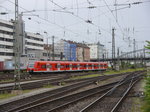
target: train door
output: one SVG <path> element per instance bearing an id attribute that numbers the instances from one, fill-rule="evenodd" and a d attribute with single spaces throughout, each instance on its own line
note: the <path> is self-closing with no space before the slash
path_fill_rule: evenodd
<path id="1" fill-rule="evenodd" d="M 46 63 L 46 71 L 51 71 L 51 67 L 50 63 Z"/>
<path id="2" fill-rule="evenodd" d="M 86 71 L 88 68 L 88 64 L 86 64 Z"/>
<path id="3" fill-rule="evenodd" d="M 92 69 L 94 69 L 94 64 L 92 62 Z"/>
<path id="4" fill-rule="evenodd" d="M 70 70 L 69 66 L 70 68 L 70 64 L 68 63 L 66 63 L 66 70 Z"/>
<path id="5" fill-rule="evenodd" d="M 77 64 L 77 70 L 81 69 L 80 68 L 80 64 Z"/>
<path id="6" fill-rule="evenodd" d="M 61 66 L 59 62 L 57 65 L 58 72 L 59 70 L 60 72 L 60 66 Z"/>
<path id="7" fill-rule="evenodd" d="M 69 68 L 70 66 L 70 70 L 72 70 L 72 64 L 70 62 Z"/>

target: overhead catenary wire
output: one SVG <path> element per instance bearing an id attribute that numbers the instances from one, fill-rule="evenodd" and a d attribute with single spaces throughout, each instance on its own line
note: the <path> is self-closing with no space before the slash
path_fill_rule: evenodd
<path id="1" fill-rule="evenodd" d="M 99 27 L 101 26 L 96 25 L 90 21 L 87 20 L 87 21 L 81 17 L 77 15 L 73 14 L 75 13 L 69 13 L 72 15 L 78 18 L 87 23 L 97 27 L 99 29 L 100 28 L 104 31 L 110 34 L 111 36 L 111 32 L 106 30 L 106 29 Z M 63 7 L 56 3 L 51 0 L 49 0 L 50 2 L 62 9 L 62 10 L 67 11 L 65 7 Z M 108 7 L 108 4 L 105 5 Z M 118 26 L 121 28 L 119 24 Z M 100 0 L 100 1 L 101 1 L 102 0 Z"/>
<path id="2" fill-rule="evenodd" d="M 85 19 L 79 16 L 78 15 L 72 14 L 71 15 L 74 15 L 81 19 L 82 20 L 85 22 Z M 111 32 L 105 29 L 103 27 L 102 30 L 103 30 L 109 33 L 109 34 L 111 34 Z M 91 25 L 96 26 L 99 29 L 100 26 L 96 25 L 94 23 L 91 23 Z M 61 26 L 60 28 L 64 30 L 64 26 L 59 25 Z M 78 35 L 81 35 L 79 33 L 73 31 L 74 32 L 74 34 L 78 34 Z M 65 26 L 65 30 L 70 32 L 69 30 L 71 29 L 67 30 L 67 27 Z M 61 7 L 61 9 L 63 8 L 64 9 L 65 8 L 65 10 L 68 9 L 59 5 Z M 54 25 L 56 25 L 56 26 L 60 24 L 58 24 L 54 22 L 55 24 Z M 53 24 L 53 23 L 51 23 L 51 21 L 49 21 L 50 24 Z M 60 12 L 63 10 L 60 10 Z M 106 6 L 106 5 L 105 5 Z M 65 12 L 65 11 L 64 11 Z M 87 23 L 87 22 L 86 23 Z M 89 24 L 89 23 L 88 23 Z M 56 24 L 57 24 L 57 25 Z M 58 27 L 59 27 L 59 26 Z"/>
<path id="3" fill-rule="evenodd" d="M 56 25 L 58 27 L 59 27 L 64 30 L 64 26 L 62 26 L 52 22 L 41 17 L 37 17 L 40 18 L 42 20 L 46 21 L 51 24 Z M 110 34 L 111 36 L 111 32 L 110 32 L 105 29 L 93 24 L 94 23 L 90 23 L 92 24 L 98 28 L 100 28 L 104 31 Z M 71 31 L 73 30 L 67 29 L 65 26 L 65 31 L 68 31 L 73 33 L 74 34 L 78 35 L 79 36 L 81 34 Z M 71 15 L 75 15 L 73 16 L 77 17 L 85 22 L 85 19 L 82 18 L 77 15 L 73 14 Z M 20 6 L 19 5 L 20 8 L 26 11 L 28 11 L 28 10 Z M 15 3 L 9 0 L 8 0 L 10 3 L 15 4 Z M 58 5 L 56 6 L 60 6 L 59 7 L 65 10 L 62 6 Z M 34 13 L 29 12 L 32 14 Z M 52 3 L 54 3 L 53 1 Z M 55 4 L 56 4 L 56 3 L 55 2 Z M 89 24 L 89 23 L 88 22 L 88 24 Z"/>
<path id="4" fill-rule="evenodd" d="M 40 17 L 36 17 L 42 20 L 47 21 L 47 22 L 57 26 L 58 27 L 62 29 L 64 29 L 64 27 L 64 26 L 59 25 L 50 21 L 43 18 L 39 16 Z M 72 31 L 72 30 L 65 28 L 65 30 L 66 30 L 74 34 L 79 35 L 81 35 L 77 33 Z M 20 6 L 19 5 L 20 8 L 26 11 L 28 11 L 28 10 Z M 9 0 L 7 1 L 13 4 L 15 4 L 15 3 Z M 35 15 L 31 12 L 28 13 L 32 13 L 30 14 Z"/>
<path id="5" fill-rule="evenodd" d="M 124 35 L 124 33 L 120 25 L 119 26 L 118 20 L 117 22 L 115 16 L 112 12 L 112 11 L 109 6 L 108 6 L 106 1 L 104 0 L 103 0 L 104 2 L 107 6 L 107 7 L 111 13 L 115 20 L 119 28 L 123 35 Z"/>
<path id="6" fill-rule="evenodd" d="M 98 28 L 100 28 L 105 31 L 111 35 L 111 32 L 108 31 L 102 28 L 97 25 L 96 25 L 90 21 L 87 20 L 87 21 L 81 17 L 77 15 L 75 15 L 74 13 L 70 14 L 80 19 L 86 23 L 90 24 L 97 27 Z M 53 2 L 51 3 L 53 3 L 59 7 L 63 10 L 67 11 L 66 8 L 64 8 L 61 6 Z M 52 1 L 50 0 L 49 0 L 50 2 Z"/>

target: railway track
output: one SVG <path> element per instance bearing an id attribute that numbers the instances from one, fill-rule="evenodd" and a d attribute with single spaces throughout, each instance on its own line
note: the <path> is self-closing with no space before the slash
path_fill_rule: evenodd
<path id="1" fill-rule="evenodd" d="M 117 110 L 123 101 L 126 97 L 126 96 L 129 92 L 133 86 L 139 79 L 138 77 L 134 77 L 134 76 L 130 79 L 131 80 L 126 83 L 123 82 L 118 84 L 108 91 L 101 96 L 99 97 L 94 101 L 81 110 L 80 112 L 100 112 L 98 111 L 103 112 L 117 112 Z"/>
<path id="2" fill-rule="evenodd" d="M 54 78 L 52 77 L 64 76 L 68 75 L 66 72 L 62 73 L 44 73 L 34 74 L 32 75 L 26 72 L 22 73 L 21 74 L 21 81 L 31 80 L 35 79 L 39 79 L 43 78 L 41 79 L 45 78 L 49 77 L 50 79 L 50 77 Z M 10 80 L 14 80 L 14 73 L 13 72 L 11 73 L 0 73 L 0 84 L 4 83 L 1 81 L 7 81 L 8 80 L 7 84 L 9 82 L 14 82 L 12 81 L 8 81 Z M 80 73 L 81 75 L 84 74 L 82 75 L 86 74 L 84 75 L 88 74 L 86 75 L 96 73 L 100 72 L 98 71 L 94 71 L 91 73 L 90 73 L 86 71 L 85 73 L 83 72 L 78 72 L 72 73 L 70 71 L 69 76 L 71 74 L 71 76 L 76 76 L 77 74 L 77 77 Z"/>
<path id="3" fill-rule="evenodd" d="M 77 79 L 73 80 L 75 79 L 70 79 L 72 80 L 68 79 L 71 78 L 73 76 L 81 76 L 93 74 L 94 73 L 87 73 L 85 74 L 77 74 L 79 75 L 75 74 L 66 75 L 63 77 L 64 76 L 60 76 L 57 78 L 52 79 L 50 78 L 51 79 L 46 79 L 37 81 L 33 81 L 26 83 L 25 82 L 21 83 L 21 86 L 23 90 L 25 90 L 39 88 L 43 87 L 45 85 L 60 85 L 62 83 L 68 84 L 69 83 L 73 83 L 81 81 L 90 80 L 96 80 L 103 77 L 103 76 L 99 76 L 91 78 Z M 12 84 L 9 85 L 8 83 L 8 85 L 4 86 L 6 85 L 2 86 L 1 84 L 0 89 L 0 93 L 7 93 L 5 92 L 10 93 L 12 90 L 14 85 Z M 108 76 L 104 76 L 105 77 L 113 77 L 121 75 L 125 75 L 123 74 L 116 74 Z"/>
<path id="4" fill-rule="evenodd" d="M 63 106 L 63 108 L 70 104 L 87 98 L 94 95 L 102 95 L 103 92 L 105 92 L 110 89 L 116 84 L 119 82 L 116 82 L 112 83 L 102 86 L 101 86 L 88 90 L 73 94 L 65 95 L 70 92 L 75 91 L 80 88 L 84 88 L 83 87 L 88 85 L 93 82 L 84 81 L 84 82 L 81 83 L 81 82 L 75 85 L 71 85 L 63 88 L 57 89 L 48 93 L 44 95 L 34 97 L 22 100 L 22 101 L 21 100 L 7 104 L 3 105 L 0 106 L 0 108 L 2 111 L 3 112 L 7 111 L 8 112 L 18 111 L 20 112 L 33 111 L 37 112 L 36 111 L 40 112 L 41 110 L 42 112 L 49 111 L 57 111 L 61 109 Z M 20 106 L 19 107 L 20 103 L 19 102 L 22 102 L 22 105 Z M 137 73 L 138 72 L 134 73 L 137 74 Z M 32 98 L 32 102 L 31 100 Z"/>
<path id="5" fill-rule="evenodd" d="M 91 75 L 89 74 L 99 73 L 99 71 L 96 71 L 91 73 L 87 72 L 86 73 L 82 72 L 72 73 L 67 74 L 69 73 L 45 73 L 41 74 L 41 73 L 35 75 L 31 75 L 27 73 L 21 74 L 21 82 L 28 81 L 43 79 L 52 78 L 56 78 L 62 76 L 62 77 L 69 76 L 71 77 L 76 76 Z M 6 73 L 4 74 L 0 74 L 0 84 L 13 83 L 14 81 L 13 82 L 14 78 L 14 73 Z"/>

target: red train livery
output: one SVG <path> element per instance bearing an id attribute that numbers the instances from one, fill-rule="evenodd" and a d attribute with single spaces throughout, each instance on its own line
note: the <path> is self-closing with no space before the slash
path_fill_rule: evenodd
<path id="1" fill-rule="evenodd" d="M 72 71 L 80 71 L 95 70 L 106 70 L 108 68 L 108 64 L 104 62 L 77 62 L 61 61 L 36 61 L 33 63 L 28 64 L 27 69 L 27 71 L 31 73 L 40 72 L 57 72 Z"/>

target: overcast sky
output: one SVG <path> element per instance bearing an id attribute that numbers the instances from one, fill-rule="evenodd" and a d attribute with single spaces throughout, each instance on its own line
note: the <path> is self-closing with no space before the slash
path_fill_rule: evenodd
<path id="1" fill-rule="evenodd" d="M 150 39 L 150 0 L 19 0 L 19 13 L 24 12 L 36 10 L 34 11 L 36 12 L 24 13 L 23 20 L 25 21 L 26 31 L 33 32 L 37 32 L 41 33 L 45 37 L 49 37 L 53 36 L 53 35 L 57 37 L 56 40 L 61 39 L 61 38 L 74 41 L 91 43 L 100 41 L 100 43 L 105 45 L 107 49 L 111 50 L 112 33 L 111 31 L 114 26 L 115 30 L 116 47 L 120 47 L 123 52 L 128 51 L 133 51 L 133 39 L 137 40 L 136 48 L 139 49 L 146 45 L 145 41 Z M 0 12 L 8 12 L 8 15 L 0 15 L 0 19 L 4 19 L 9 20 L 12 18 L 14 19 L 14 6 L 15 0 L 0 0 Z M 139 4 L 133 4 L 137 2 L 144 2 Z M 114 6 L 115 2 L 119 5 Z M 43 33 L 47 31 L 47 35 Z M 48 41 L 51 43 L 51 40 Z"/>

